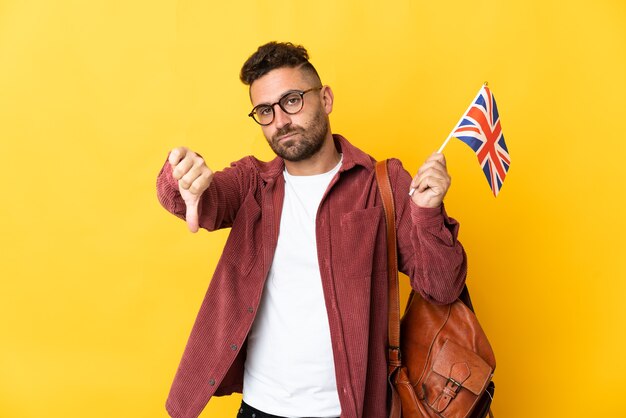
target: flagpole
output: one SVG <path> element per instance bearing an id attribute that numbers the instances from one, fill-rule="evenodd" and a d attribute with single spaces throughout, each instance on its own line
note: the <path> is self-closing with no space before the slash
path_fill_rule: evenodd
<path id="1" fill-rule="evenodd" d="M 437 152 L 438 153 L 442 153 L 443 150 L 453 136 L 454 133 L 459 126 L 462 122 L 464 118 L 480 95 L 484 87 L 488 86 L 488 82 L 486 80 L 483 85 L 479 90 L 476 96 L 470 103 L 467 109 L 462 115 L 462 116 L 458 122 L 452 130 L 446 139 Z M 409 194 L 411 196 L 412 196 L 416 188 L 411 188 Z"/>

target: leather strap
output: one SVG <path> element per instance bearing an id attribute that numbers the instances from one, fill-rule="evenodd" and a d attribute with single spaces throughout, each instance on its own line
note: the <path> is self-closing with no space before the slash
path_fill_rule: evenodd
<path id="1" fill-rule="evenodd" d="M 386 218 L 387 242 L 388 292 L 389 296 L 388 309 L 388 333 L 389 369 L 390 375 L 396 368 L 401 366 L 400 345 L 400 312 L 398 274 L 397 259 L 397 251 L 395 221 L 395 208 L 392 189 L 388 173 L 388 169 L 387 160 L 377 162 L 376 167 L 376 176 L 379 190 L 381 195 Z"/>
<path id="2" fill-rule="evenodd" d="M 399 418 L 403 415 L 400 398 L 395 386 L 398 373 L 403 374 L 400 347 L 400 305 L 397 258 L 397 243 L 395 221 L 395 207 L 391 185 L 388 172 L 388 160 L 376 162 L 375 173 L 379 191 L 381 195 L 385 215 L 387 235 L 388 296 L 388 380 L 391 389 L 390 418 Z M 467 377 L 468 370 L 462 368 L 452 371 L 453 379 L 449 379 L 440 399 L 439 407 L 442 411 L 457 394 L 460 388 L 460 382 L 464 381 Z M 473 312 L 473 308 L 466 285 L 459 299 Z M 495 416 L 490 408 L 488 414 L 490 418 Z M 413 295 L 413 291 L 410 292 L 409 301 Z M 455 376 L 457 380 L 453 380 Z"/>
<path id="3" fill-rule="evenodd" d="M 470 377 L 471 373 L 469 366 L 466 363 L 462 362 L 460 363 L 456 363 L 451 367 L 448 380 L 441 393 L 438 399 L 435 403 L 434 407 L 437 412 L 442 413 L 456 396 L 462 387 L 462 384 Z"/>

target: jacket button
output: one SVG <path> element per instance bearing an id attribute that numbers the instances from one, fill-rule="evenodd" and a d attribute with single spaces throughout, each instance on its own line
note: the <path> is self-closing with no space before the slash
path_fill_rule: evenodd
<path id="1" fill-rule="evenodd" d="M 210 379 L 209 381 L 209 385 L 212 386 L 216 385 L 215 384 L 215 380 L 214 379 Z"/>
<path id="2" fill-rule="evenodd" d="M 236 351 L 237 349 L 237 345 L 233 344 L 232 343 L 230 347 L 232 351 Z"/>
<path id="3" fill-rule="evenodd" d="M 248 307 L 247 310 L 249 313 L 253 313 L 254 310 L 253 307 Z"/>

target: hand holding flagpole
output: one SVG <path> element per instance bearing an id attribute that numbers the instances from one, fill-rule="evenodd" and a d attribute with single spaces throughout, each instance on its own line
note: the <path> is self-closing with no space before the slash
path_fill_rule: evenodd
<path id="1" fill-rule="evenodd" d="M 425 208 L 436 208 L 440 207 L 446 194 L 450 187 L 451 179 L 448 173 L 444 155 L 440 153 L 433 153 L 418 170 L 410 185 L 414 191 L 411 198 L 416 205 Z"/>

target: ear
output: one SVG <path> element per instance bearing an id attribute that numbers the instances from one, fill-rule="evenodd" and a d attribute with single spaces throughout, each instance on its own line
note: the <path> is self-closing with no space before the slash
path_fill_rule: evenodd
<path id="1" fill-rule="evenodd" d="M 326 85 L 322 87 L 321 94 L 322 105 L 324 106 L 325 111 L 327 115 L 331 113 L 333 108 L 334 96 L 334 95 L 330 86 Z"/>

